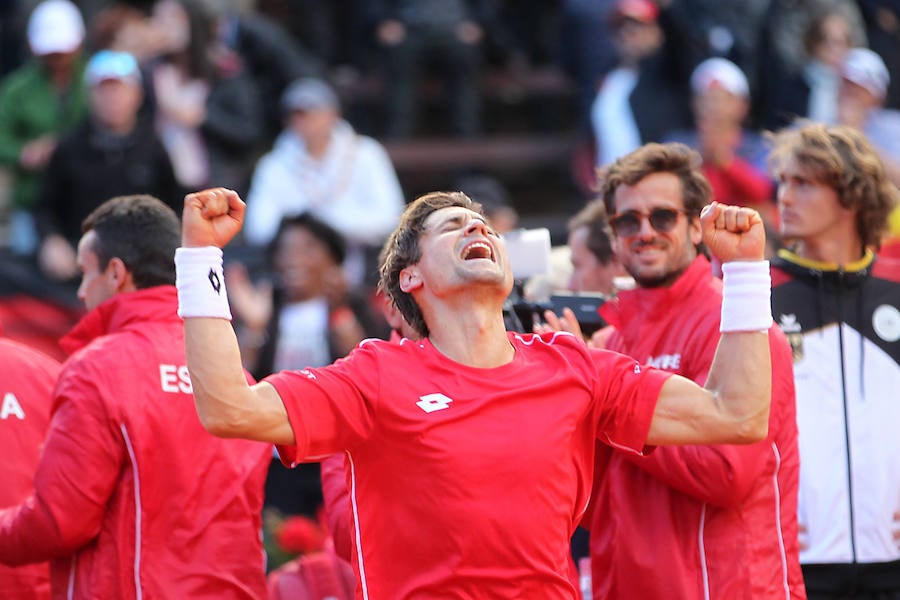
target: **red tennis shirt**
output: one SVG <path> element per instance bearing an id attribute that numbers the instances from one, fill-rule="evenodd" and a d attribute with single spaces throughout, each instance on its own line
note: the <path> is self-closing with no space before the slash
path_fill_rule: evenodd
<path id="1" fill-rule="evenodd" d="M 278 448 L 282 459 L 288 466 L 345 450 L 349 458 L 348 480 L 354 528 L 354 566 L 358 576 L 357 597 L 366 599 L 439 598 L 576 598 L 568 573 L 569 540 L 590 498 L 595 439 L 638 453 L 642 452 L 659 391 L 668 373 L 643 366 L 620 354 L 587 348 L 570 334 L 522 335 L 509 333 L 516 354 L 510 363 L 493 369 L 472 368 L 447 359 L 426 340 L 398 344 L 366 340 L 349 355 L 328 367 L 280 373 L 267 378 L 282 398 L 296 439 L 296 446 Z"/>

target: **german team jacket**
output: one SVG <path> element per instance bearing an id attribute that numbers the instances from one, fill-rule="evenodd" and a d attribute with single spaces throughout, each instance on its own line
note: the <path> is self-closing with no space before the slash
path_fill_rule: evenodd
<path id="1" fill-rule="evenodd" d="M 731 599 L 768 598 L 799 599 L 806 598 L 798 558 L 796 510 L 799 461 L 790 350 L 783 336 L 774 325 L 769 332 L 773 368 L 772 397 L 768 438 L 750 445 L 697 445 L 658 447 L 646 457 L 630 457 L 604 446 L 599 448 L 589 524 L 593 597 L 600 599 L 628 598 Z M 700 255 L 671 287 L 643 288 L 620 292 L 618 299 L 601 306 L 601 315 L 616 328 L 606 347 L 629 355 L 640 362 L 674 372 L 702 384 L 706 381 L 720 334 L 721 281 L 713 277 L 709 261 Z"/>
<path id="2" fill-rule="evenodd" d="M 266 597 L 263 548 L 260 540 L 263 486 L 272 446 L 253 442 L 213 438 L 204 430 L 196 414 L 185 358 L 183 326 L 176 313 L 177 302 L 175 286 L 160 286 L 116 295 L 89 312 L 62 341 L 64 349 L 73 353 L 64 365 L 55 389 L 50 428 L 36 474 L 34 494 L 20 505 L 0 511 L 0 563 L 21 564 L 51 559 L 52 598 L 108 599 L 197 598 L 255 599 Z"/>
<path id="3" fill-rule="evenodd" d="M 806 527 L 806 548 L 800 556 L 803 565 L 828 565 L 836 585 L 856 585 L 837 576 L 843 569 L 844 579 L 853 579 L 865 586 L 876 580 L 886 589 L 900 590 L 900 550 L 892 537 L 893 514 L 900 513 L 900 390 L 900 262 L 866 253 L 859 261 L 844 266 L 810 261 L 783 249 L 773 263 L 772 315 L 784 331 L 792 345 L 796 387 L 801 469 L 798 521 Z"/>

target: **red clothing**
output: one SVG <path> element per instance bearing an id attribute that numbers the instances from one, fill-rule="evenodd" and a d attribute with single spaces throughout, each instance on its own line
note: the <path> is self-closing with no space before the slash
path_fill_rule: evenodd
<path id="1" fill-rule="evenodd" d="M 283 399 L 298 444 L 278 450 L 287 464 L 346 450 L 349 462 L 349 484 L 354 530 L 354 566 L 360 579 L 357 596 L 375 599 L 433 598 L 509 598 L 574 599 L 578 593 L 570 580 L 569 540 L 587 505 L 596 438 L 638 453 L 642 451 L 660 388 L 668 374 L 641 367 L 627 357 L 599 350 L 590 350 L 568 333 L 541 336 L 508 334 L 516 352 L 512 362 L 494 369 L 477 369 L 453 362 L 438 352 L 428 340 L 401 342 L 367 341 L 330 367 L 282 373 L 267 378 Z"/>
<path id="2" fill-rule="evenodd" d="M 713 198 L 718 202 L 727 204 L 748 205 L 773 204 L 773 184 L 770 178 L 743 159 L 736 157 L 726 166 L 716 166 L 705 162 L 702 167 L 703 173 L 709 181 L 713 191 Z"/>
<path id="3" fill-rule="evenodd" d="M 263 548 L 260 539 L 263 485 L 272 446 L 240 440 L 222 440 L 208 435 L 197 418 L 184 355 L 183 326 L 176 313 L 177 302 L 175 286 L 162 286 L 114 296 L 86 315 L 62 342 L 67 351 L 75 351 L 64 365 L 55 389 L 52 419 L 35 480 L 34 497 L 16 507 L 0 511 L 0 561 L 17 564 L 50 559 L 53 598 L 134 598 L 139 594 L 144 598 L 266 598 Z"/>
<path id="4" fill-rule="evenodd" d="M 352 562 L 352 549 L 351 538 L 353 534 L 351 519 L 351 505 L 347 483 L 347 470 L 345 466 L 346 458 L 344 454 L 336 454 L 322 460 L 320 476 L 322 488 L 324 509 L 335 552 L 339 557 L 349 562 Z"/>
<path id="5" fill-rule="evenodd" d="M 59 362 L 27 346 L 8 340 L 0 340 L 0 362 L 3 366 L 0 377 L 0 454 L 3 458 L 0 473 L 0 507 L 14 506 L 25 500 L 34 490 L 33 480 L 43 442 L 49 425 L 53 386 L 60 370 Z M 14 568 L 0 565 L 0 598 L 8 600 L 42 600 L 50 597 L 49 568 L 47 562 Z"/>
<path id="6" fill-rule="evenodd" d="M 767 440 L 752 445 L 661 446 L 646 458 L 613 451 L 598 452 L 598 473 L 595 479 L 591 519 L 591 554 L 593 598 L 602 599 L 631 598 L 727 599 L 758 598 L 806 598 L 798 558 L 796 513 L 799 463 L 790 347 L 778 327 L 769 329 L 773 368 L 773 396 Z M 712 277 L 709 262 L 701 255 L 671 287 L 620 292 L 617 302 L 606 302 L 600 313 L 616 328 L 606 347 L 634 356 L 639 362 L 675 372 L 703 385 L 707 377 L 719 337 L 721 281 Z"/>

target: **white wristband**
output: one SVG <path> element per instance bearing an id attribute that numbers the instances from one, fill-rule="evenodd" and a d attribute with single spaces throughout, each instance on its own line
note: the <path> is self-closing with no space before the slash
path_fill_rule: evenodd
<path id="1" fill-rule="evenodd" d="M 232 319 L 226 292 L 223 269 L 223 254 L 221 249 L 213 246 L 191 248 L 181 247 L 175 251 L 176 281 L 179 302 L 178 313 L 180 318 L 195 317 L 207 317 Z"/>
<path id="2" fill-rule="evenodd" d="M 724 284 L 720 328 L 720 332 L 765 331 L 772 325 L 771 300 L 771 281 L 768 261 L 735 261 L 723 263 L 722 267 Z"/>

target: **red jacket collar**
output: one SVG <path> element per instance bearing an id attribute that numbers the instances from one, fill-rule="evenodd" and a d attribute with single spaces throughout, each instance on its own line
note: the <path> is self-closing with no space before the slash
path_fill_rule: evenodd
<path id="1" fill-rule="evenodd" d="M 80 349 L 99 337 L 124 329 L 132 324 L 150 321 L 162 321 L 177 320 L 177 292 L 174 286 L 164 285 L 114 295 L 85 315 L 59 343 L 64 352 L 69 355 Z"/>
<path id="2" fill-rule="evenodd" d="M 711 278 L 711 264 L 705 256 L 699 254 L 685 271 L 671 286 L 655 288 L 637 288 L 619 292 L 614 300 L 600 307 L 599 312 L 604 319 L 620 331 L 635 319 L 646 321 L 665 317 L 668 313 L 667 307 L 674 307 L 702 282 Z"/>

